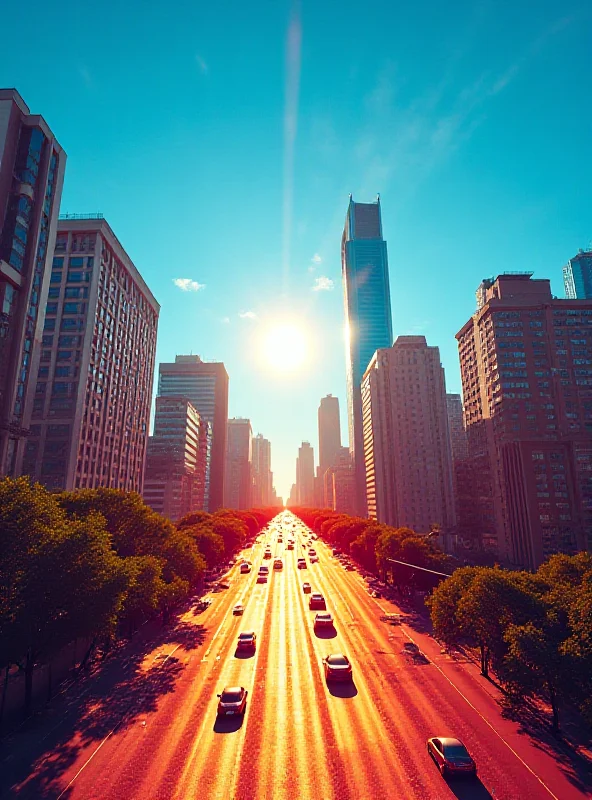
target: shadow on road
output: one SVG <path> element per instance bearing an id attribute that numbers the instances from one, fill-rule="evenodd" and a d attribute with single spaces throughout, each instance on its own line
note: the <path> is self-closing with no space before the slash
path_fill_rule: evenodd
<path id="1" fill-rule="evenodd" d="M 492 796 L 477 776 L 477 778 L 456 777 L 445 780 L 451 791 L 458 800 L 493 800 Z"/>
<path id="2" fill-rule="evenodd" d="M 326 684 L 331 695 L 342 698 L 354 698 L 358 693 L 357 687 L 356 687 L 354 682 L 341 683 L 330 681 Z"/>
<path id="3" fill-rule="evenodd" d="M 232 717 L 217 717 L 214 724 L 213 729 L 215 733 L 224 734 L 232 733 L 238 731 L 242 726 L 244 719 L 244 714 L 236 715 Z"/>
<path id="4" fill-rule="evenodd" d="M 234 657 L 238 659 L 245 660 L 255 657 L 256 650 L 244 651 L 236 649 L 234 655 Z"/>
<path id="5" fill-rule="evenodd" d="M 202 626 L 183 621 L 177 621 L 160 631 L 156 637 L 147 642 L 139 641 L 130 645 L 132 649 L 123 659 L 119 657 L 107 661 L 97 674 L 62 697 L 58 697 L 42 713 L 25 724 L 11 739 L 11 760 L 3 765 L 0 781 L 0 796 L 41 799 L 57 798 L 64 786 L 60 776 L 76 762 L 84 748 L 94 749 L 109 734 L 143 723 L 147 714 L 155 711 L 161 698 L 174 691 L 177 680 L 184 668 L 177 655 L 198 648 L 205 640 L 206 630 Z M 7 791 L 15 784 L 20 785 L 15 796 Z"/>
<path id="6" fill-rule="evenodd" d="M 337 633 L 334 627 L 330 627 L 332 628 L 318 629 L 314 630 L 315 636 L 319 639 L 332 639 L 337 637 Z"/>

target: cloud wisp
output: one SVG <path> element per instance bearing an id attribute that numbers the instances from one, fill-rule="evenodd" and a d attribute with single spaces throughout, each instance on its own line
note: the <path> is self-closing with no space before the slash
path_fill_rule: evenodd
<path id="1" fill-rule="evenodd" d="M 182 291 L 187 292 L 197 292 L 205 289 L 206 285 L 198 282 L 192 279 L 186 278 L 177 278 L 173 280 L 174 285 L 181 289 Z"/>
<path id="2" fill-rule="evenodd" d="M 334 289 L 334 281 L 326 276 L 320 276 L 315 279 L 315 283 L 311 289 L 316 292 L 321 291 L 330 291 Z"/>
<path id="3" fill-rule="evenodd" d="M 249 320 L 254 321 L 259 318 L 258 317 L 256 313 L 250 310 L 247 311 L 239 312 L 238 316 L 242 319 L 246 319 Z"/>

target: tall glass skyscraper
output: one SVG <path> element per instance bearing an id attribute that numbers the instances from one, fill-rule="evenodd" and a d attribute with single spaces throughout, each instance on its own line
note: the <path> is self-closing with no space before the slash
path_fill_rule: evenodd
<path id="1" fill-rule="evenodd" d="M 566 297 L 568 299 L 592 299 L 592 251 L 586 251 L 580 250 L 578 254 L 569 261 L 567 265 L 563 267 L 563 275 Z"/>
<path id="2" fill-rule="evenodd" d="M 393 340 L 387 250 L 382 231 L 380 198 L 372 203 L 355 203 L 350 195 L 342 241 L 342 267 L 346 328 L 346 353 L 347 393 L 350 449 L 353 458 L 356 480 L 357 512 L 362 515 L 366 515 L 366 482 L 363 443 L 361 381 L 371 359 L 378 349 L 391 347 Z"/>

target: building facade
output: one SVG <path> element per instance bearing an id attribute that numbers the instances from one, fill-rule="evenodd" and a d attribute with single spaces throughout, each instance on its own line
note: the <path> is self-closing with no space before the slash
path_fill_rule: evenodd
<path id="1" fill-rule="evenodd" d="M 224 492 L 228 415 L 228 375 L 223 363 L 206 362 L 196 355 L 177 355 L 174 363 L 160 363 L 159 368 L 158 396 L 181 395 L 187 397 L 200 415 L 201 419 L 211 424 L 211 452 L 208 493 L 206 501 L 206 510 L 213 512 L 224 506 Z"/>
<path id="2" fill-rule="evenodd" d="M 207 435 L 208 423 L 203 423 L 198 413 L 188 400 L 181 396 L 157 397 L 153 434 L 148 442 L 143 495 L 144 501 L 155 511 L 176 522 L 188 512 L 204 509 L 205 493 L 205 467 L 207 456 Z M 206 428 L 205 438 L 201 429 Z"/>
<path id="3" fill-rule="evenodd" d="M 480 546 L 513 565 L 534 569 L 555 552 L 573 553 L 592 548 L 592 302 L 584 300 L 560 300 L 552 298 L 549 280 L 533 280 L 531 273 L 501 275 L 482 286 L 483 303 L 457 335 L 462 378 L 465 421 L 469 451 L 467 478 L 473 482 L 464 494 L 467 502 L 466 518 L 472 518 Z"/>
<path id="4" fill-rule="evenodd" d="M 349 439 L 356 479 L 357 512 L 364 516 L 366 512 L 364 449 L 363 440 L 362 409 L 360 389 L 362 379 L 373 355 L 378 349 L 390 347 L 393 342 L 387 247 L 382 232 L 380 199 L 370 204 L 354 202 L 350 196 L 342 242 L 341 254 L 346 328 L 346 367 Z"/>
<path id="5" fill-rule="evenodd" d="M 258 434 L 252 440 L 253 495 L 253 500 L 252 505 L 255 507 L 265 507 L 271 505 L 273 500 L 273 478 L 271 468 L 271 445 L 269 440 L 264 438 L 262 434 Z"/>
<path id="6" fill-rule="evenodd" d="M 244 510 L 252 507 L 252 485 L 253 481 L 252 462 L 252 427 L 249 419 L 233 418 L 228 420 L 226 471 L 225 490 L 225 507 Z"/>
<path id="7" fill-rule="evenodd" d="M 314 451 L 309 442 L 302 442 L 298 452 L 297 465 L 297 473 L 296 480 L 298 504 L 304 506 L 314 506 L 315 467 L 314 469 Z"/>
<path id="8" fill-rule="evenodd" d="M 320 476 L 322 477 L 327 468 L 334 464 L 341 447 L 340 415 L 338 398 L 331 395 L 327 395 L 321 399 L 318 411 L 319 462 Z"/>
<path id="9" fill-rule="evenodd" d="M 33 115 L 15 89 L 0 89 L 0 475 L 17 476 L 21 474 L 25 448 L 29 433 L 41 348 L 44 318 L 66 160 L 66 155 L 41 116 Z"/>
<path id="10" fill-rule="evenodd" d="M 407 526 L 420 533 L 429 531 L 434 524 L 440 525 L 445 534 L 454 528 L 455 516 L 452 477 L 452 462 L 446 403 L 445 379 L 438 348 L 428 346 L 424 336 L 399 336 L 391 348 L 377 350 L 363 378 L 362 391 L 366 469 L 367 501 L 369 516 L 394 527 Z"/>
<path id="11" fill-rule="evenodd" d="M 341 446 L 334 457 L 333 464 L 326 469 L 322 477 L 323 485 L 323 497 L 322 506 L 326 508 L 334 509 L 334 486 L 333 475 L 336 470 L 343 470 L 351 472 L 353 471 L 351 454 L 349 448 Z M 351 501 L 355 510 L 355 491 Z"/>
<path id="12" fill-rule="evenodd" d="M 32 410 L 31 433 L 27 440 L 22 471 L 52 489 L 92 488 L 103 486 L 142 493 L 153 381 L 159 306 L 139 273 L 106 221 L 100 216 L 60 218 L 52 262 L 42 339 L 42 346 Z"/>
<path id="13" fill-rule="evenodd" d="M 580 250 L 578 254 L 573 258 L 569 260 L 567 265 L 563 267 L 563 276 L 566 298 L 569 299 L 592 299 L 592 251 L 588 251 Z"/>

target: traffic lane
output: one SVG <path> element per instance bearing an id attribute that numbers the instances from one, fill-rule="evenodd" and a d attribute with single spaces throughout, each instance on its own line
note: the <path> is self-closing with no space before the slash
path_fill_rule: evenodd
<path id="1" fill-rule="evenodd" d="M 490 693 L 470 680 L 458 691 L 454 688 L 458 682 L 458 675 L 447 676 L 439 672 L 440 666 L 433 662 L 418 671 L 412 682 L 409 701 L 424 707 L 424 716 L 434 709 L 439 709 L 440 715 L 429 724 L 441 727 L 421 728 L 426 737 L 444 732 L 455 733 L 462 738 L 475 756 L 481 773 L 493 788 L 507 787 L 508 796 L 527 797 L 552 796 L 581 798 L 584 784 L 572 770 L 565 774 L 552 754 L 541 753 L 540 743 L 531 743 L 520 734 L 515 724 L 501 718 L 499 707 Z M 341 595 L 368 631 L 375 635 L 387 627 L 374 618 L 373 600 L 349 574 L 338 570 L 327 573 L 338 586 Z M 392 658 L 401 657 L 402 646 L 407 639 L 404 628 L 399 627 L 386 636 L 388 640 L 397 640 L 395 651 L 391 657 L 384 636 L 380 637 L 380 647 L 369 648 L 366 634 L 357 643 L 373 668 L 378 675 L 384 675 Z M 413 639 L 422 638 L 429 647 L 434 647 L 431 638 L 413 633 Z M 528 767 L 550 788 L 552 795 L 544 788 Z M 398 676 L 396 670 L 391 677 Z M 503 736 L 503 742 L 496 732 Z"/>
<path id="2" fill-rule="evenodd" d="M 319 679 L 311 661 L 311 646 L 307 634 L 299 584 L 293 559 L 287 559 L 284 577 L 283 595 L 278 591 L 277 625 L 266 662 L 262 662 L 259 679 L 263 685 L 260 701 L 250 721 L 235 796 L 239 798 L 261 797 L 344 798 L 357 796 L 350 793 L 328 716 Z M 280 610 L 283 601 L 285 613 Z"/>
<path id="3" fill-rule="evenodd" d="M 216 635 L 214 626 L 225 618 L 234 598 L 231 592 L 217 595 L 217 600 L 205 614 L 195 618 L 190 611 L 181 618 L 180 625 L 169 629 L 166 646 L 157 646 L 129 672 L 116 676 L 112 687 L 101 686 L 100 692 L 90 691 L 84 706 L 52 742 L 46 739 L 46 748 L 19 788 L 17 797 L 56 796 L 57 788 L 66 787 L 82 768 L 69 792 L 78 794 L 77 786 L 83 786 L 80 796 L 108 796 L 102 793 L 95 795 L 94 781 L 105 785 L 106 793 L 127 769 L 133 771 L 136 749 L 141 748 L 143 754 L 148 754 L 160 742 L 160 734 L 152 735 L 167 715 L 158 715 L 158 725 L 153 726 L 151 718 L 154 713 L 179 703 L 179 681 L 191 675 L 203 667 L 196 653 L 203 653 L 203 645 L 192 639 L 188 645 L 188 636 L 194 630 L 204 639 L 204 630 L 199 624 L 211 626 L 205 633 L 205 647 L 211 646 Z M 87 792 L 87 776 L 91 777 Z M 113 796 L 121 796 L 118 789 Z M 176 637 L 180 629 L 183 635 Z"/>

